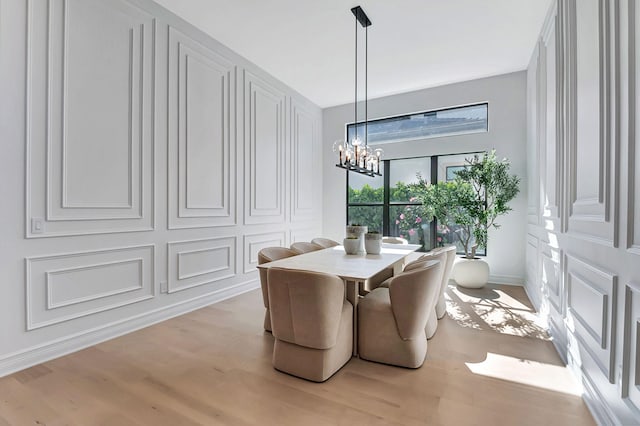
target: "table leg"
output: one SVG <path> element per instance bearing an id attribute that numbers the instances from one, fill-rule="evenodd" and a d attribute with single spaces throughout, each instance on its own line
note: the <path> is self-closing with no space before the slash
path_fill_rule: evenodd
<path id="1" fill-rule="evenodd" d="M 347 299 L 353 306 L 353 356 L 358 356 L 357 345 L 358 340 L 357 335 L 358 327 L 357 320 L 358 316 L 357 312 L 357 308 L 359 296 L 359 282 L 351 281 L 346 281 L 346 295 Z"/>
<path id="2" fill-rule="evenodd" d="M 393 275 L 395 276 L 401 273 L 403 270 L 404 259 L 402 259 L 393 264 Z"/>

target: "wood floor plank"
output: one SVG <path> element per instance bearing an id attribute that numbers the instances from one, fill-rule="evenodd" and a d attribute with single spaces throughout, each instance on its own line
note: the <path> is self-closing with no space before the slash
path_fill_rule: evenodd
<path id="1" fill-rule="evenodd" d="M 428 343 L 427 361 L 417 370 L 382 365 L 354 358 L 327 382 L 320 384 L 309 382 L 275 371 L 272 366 L 273 337 L 261 329 L 264 312 L 259 289 L 254 291 L 66 356 L 0 379 L 0 426 L 33 424 L 64 425 L 365 425 L 536 425 L 595 424 L 580 396 L 570 392 L 573 379 L 564 373 L 562 362 L 545 331 L 538 325 L 530 303 L 521 287 L 495 286 L 479 291 L 463 290 L 451 286 L 448 290 L 447 316 L 440 321 L 436 335 Z M 548 383 L 539 381 L 537 375 L 556 375 Z"/>

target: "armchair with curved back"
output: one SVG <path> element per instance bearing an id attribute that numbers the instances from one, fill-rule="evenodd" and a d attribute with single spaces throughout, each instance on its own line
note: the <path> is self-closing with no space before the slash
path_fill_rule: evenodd
<path id="1" fill-rule="evenodd" d="M 292 250 L 282 247 L 268 247 L 259 251 L 258 256 L 258 263 L 259 265 L 277 260 L 295 256 L 299 254 Z M 271 332 L 270 309 L 267 281 L 268 279 L 267 270 L 259 269 L 261 287 L 263 299 L 263 304 L 266 309 L 264 321 L 264 330 Z"/>
<path id="2" fill-rule="evenodd" d="M 322 246 L 311 242 L 296 242 L 291 244 L 290 249 L 300 254 L 316 251 L 324 249 Z"/>
<path id="3" fill-rule="evenodd" d="M 454 245 L 448 245 L 450 246 L 440 247 L 432 251 L 436 252 L 438 251 L 446 253 L 446 260 L 443 273 L 442 282 L 438 299 L 436 306 L 436 313 L 437 319 L 443 318 L 446 313 L 446 303 L 444 295 L 450 279 L 457 252 L 457 247 Z"/>
<path id="4" fill-rule="evenodd" d="M 364 297 L 358 304 L 358 349 L 360 357 L 366 360 L 410 368 L 418 368 L 424 363 L 427 350 L 427 340 L 425 336 L 425 327 L 437 300 L 442 270 L 440 261 L 432 261 L 422 262 L 413 269 L 403 272 L 392 279 L 389 284 L 389 288 L 377 288 Z"/>
<path id="5" fill-rule="evenodd" d="M 272 332 L 275 339 L 273 357 L 273 365 L 277 370 L 312 381 L 323 382 L 329 378 L 351 359 L 353 346 L 353 305 L 345 299 L 343 281 L 335 275 L 305 271 L 284 269 L 275 267 L 268 270 L 268 290 L 271 309 Z"/>
<path id="6" fill-rule="evenodd" d="M 318 237 L 311 240 L 311 243 L 318 245 L 324 248 L 329 248 L 337 246 L 341 245 L 340 244 L 340 243 L 330 239 Z"/>

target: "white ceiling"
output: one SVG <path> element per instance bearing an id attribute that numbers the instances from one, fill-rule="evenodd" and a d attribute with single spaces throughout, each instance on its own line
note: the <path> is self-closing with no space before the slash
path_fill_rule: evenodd
<path id="1" fill-rule="evenodd" d="M 551 0 L 351 0 L 347 2 L 342 0 L 155 0 L 160 4 L 187 20 L 236 52 L 245 57 L 322 107 L 352 102 L 354 97 L 354 18 L 350 11 L 351 6 L 361 5 L 373 23 L 369 30 L 369 98 L 371 98 L 526 69 Z"/>

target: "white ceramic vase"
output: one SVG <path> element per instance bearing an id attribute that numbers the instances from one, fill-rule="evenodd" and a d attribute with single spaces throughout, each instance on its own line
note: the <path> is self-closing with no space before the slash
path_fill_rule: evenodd
<path id="1" fill-rule="evenodd" d="M 345 238 L 343 241 L 343 246 L 346 253 L 347 254 L 356 254 L 359 252 L 360 246 L 360 239 L 358 238 Z"/>
<path id="2" fill-rule="evenodd" d="M 367 254 L 373 254 L 375 255 L 380 254 L 381 250 L 382 239 L 382 235 L 379 233 L 368 233 L 364 235 L 365 237 L 365 249 Z"/>
<path id="3" fill-rule="evenodd" d="M 359 247 L 357 251 L 364 253 L 365 251 L 364 238 L 364 234 L 368 233 L 368 226 L 351 225 L 347 225 L 346 228 L 346 237 L 357 237 L 359 242 Z"/>
<path id="4" fill-rule="evenodd" d="M 489 264 L 481 258 L 469 259 L 463 257 L 456 260 L 452 274 L 454 279 L 459 286 L 467 288 L 482 288 L 487 284 L 489 277 Z"/>

